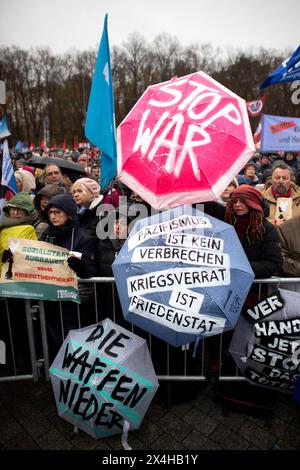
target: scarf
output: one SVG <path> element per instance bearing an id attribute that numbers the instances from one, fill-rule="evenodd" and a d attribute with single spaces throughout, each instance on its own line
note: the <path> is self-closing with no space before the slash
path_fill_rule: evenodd
<path id="1" fill-rule="evenodd" d="M 37 211 L 35 210 L 21 218 L 11 218 L 5 215 L 3 215 L 1 220 L 0 229 L 8 228 L 10 227 L 24 225 L 30 225 L 34 226 L 34 224 L 38 217 Z"/>
<path id="2" fill-rule="evenodd" d="M 239 239 L 241 242 L 247 235 L 247 231 L 249 227 L 250 219 L 250 217 L 249 212 L 248 214 L 241 216 L 236 217 L 236 219 L 234 223 L 234 226 Z"/>
<path id="3" fill-rule="evenodd" d="M 278 194 L 272 186 L 272 193 L 275 199 L 280 198 L 278 197 L 283 197 L 290 198 L 292 195 L 292 188 L 288 189 L 290 190 L 285 194 Z"/>

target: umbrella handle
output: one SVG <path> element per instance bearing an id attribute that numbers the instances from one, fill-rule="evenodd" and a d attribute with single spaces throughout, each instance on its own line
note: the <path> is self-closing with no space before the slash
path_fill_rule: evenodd
<path id="1" fill-rule="evenodd" d="M 128 443 L 128 432 L 130 427 L 130 423 L 126 420 L 124 420 L 122 435 L 122 443 L 124 450 L 132 450 L 132 448 Z"/>
<path id="2" fill-rule="evenodd" d="M 78 432 L 78 427 L 76 426 L 74 426 L 73 431 L 76 435 Z"/>

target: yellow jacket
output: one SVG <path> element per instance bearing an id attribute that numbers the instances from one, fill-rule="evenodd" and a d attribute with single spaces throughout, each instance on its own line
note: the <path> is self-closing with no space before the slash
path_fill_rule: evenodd
<path id="1" fill-rule="evenodd" d="M 20 225 L 4 228 L 0 231 L 0 274 L 2 269 L 2 255 L 4 250 L 8 248 L 8 242 L 10 237 L 16 238 L 20 238 L 33 240 L 37 240 L 37 236 L 34 229 L 32 225 Z"/>

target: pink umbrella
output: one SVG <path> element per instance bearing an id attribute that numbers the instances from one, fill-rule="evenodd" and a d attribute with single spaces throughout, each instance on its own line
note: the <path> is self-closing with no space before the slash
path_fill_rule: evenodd
<path id="1" fill-rule="evenodd" d="M 255 150 L 245 101 L 203 72 L 199 72 L 150 86 L 118 127 L 118 178 L 157 210 L 174 207 L 180 205 L 214 200 L 218 199 L 225 188 L 247 162 Z"/>

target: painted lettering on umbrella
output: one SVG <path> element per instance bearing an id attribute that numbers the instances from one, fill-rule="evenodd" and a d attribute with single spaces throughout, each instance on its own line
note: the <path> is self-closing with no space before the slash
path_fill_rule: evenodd
<path id="1" fill-rule="evenodd" d="M 84 339 L 82 337 L 80 341 L 73 338 L 66 344 L 61 361 L 58 366 L 52 365 L 49 372 L 59 379 L 58 408 L 61 413 L 71 418 L 80 427 L 96 436 L 110 436 L 114 427 L 122 431 L 125 418 L 134 423 L 139 423 L 142 418 L 137 404 L 146 400 L 149 392 L 153 390 L 153 383 L 138 373 L 128 368 L 121 360 L 126 351 L 130 348 L 131 338 L 127 335 L 113 328 L 105 329 L 100 322 Z"/>
<path id="2" fill-rule="evenodd" d="M 178 268 L 159 271 L 138 276 L 132 276 L 127 278 L 127 288 L 129 297 L 135 294 L 141 293 L 169 291 L 179 287 L 190 288 L 219 286 L 230 285 L 230 269 L 225 267 L 217 267 L 215 268 Z"/>
<path id="3" fill-rule="evenodd" d="M 176 309 L 138 295 L 134 295 L 131 299 L 129 307 L 129 311 L 167 327 L 178 332 L 193 334 L 191 333 L 200 334 L 207 336 L 222 333 L 225 327 L 226 319 L 211 315 L 199 314 Z"/>
<path id="4" fill-rule="evenodd" d="M 220 103 L 222 96 L 219 90 L 207 86 L 194 80 L 186 78 L 163 85 L 159 88 L 163 100 L 149 99 L 149 108 L 145 110 L 140 121 L 137 135 L 133 149 L 134 153 L 139 150 L 143 156 L 147 155 L 147 159 L 151 162 L 161 147 L 168 150 L 163 152 L 166 156 L 164 169 L 167 173 L 179 178 L 186 161 L 189 160 L 196 180 L 201 180 L 199 163 L 194 150 L 199 147 L 211 144 L 213 134 L 207 131 L 208 126 L 213 128 L 215 122 L 222 118 L 238 127 L 242 122 L 240 110 L 231 102 L 220 108 Z M 151 129 L 150 124 L 153 117 L 153 108 L 170 108 L 170 110 L 165 110 L 155 125 Z M 186 130 L 184 125 L 186 121 L 184 114 L 188 116 L 190 121 Z M 191 91 L 188 95 L 184 95 L 187 86 L 191 87 Z M 170 117 L 171 109 L 174 113 L 174 107 L 177 112 Z M 201 112 L 196 112 L 197 108 L 201 104 Z"/>

